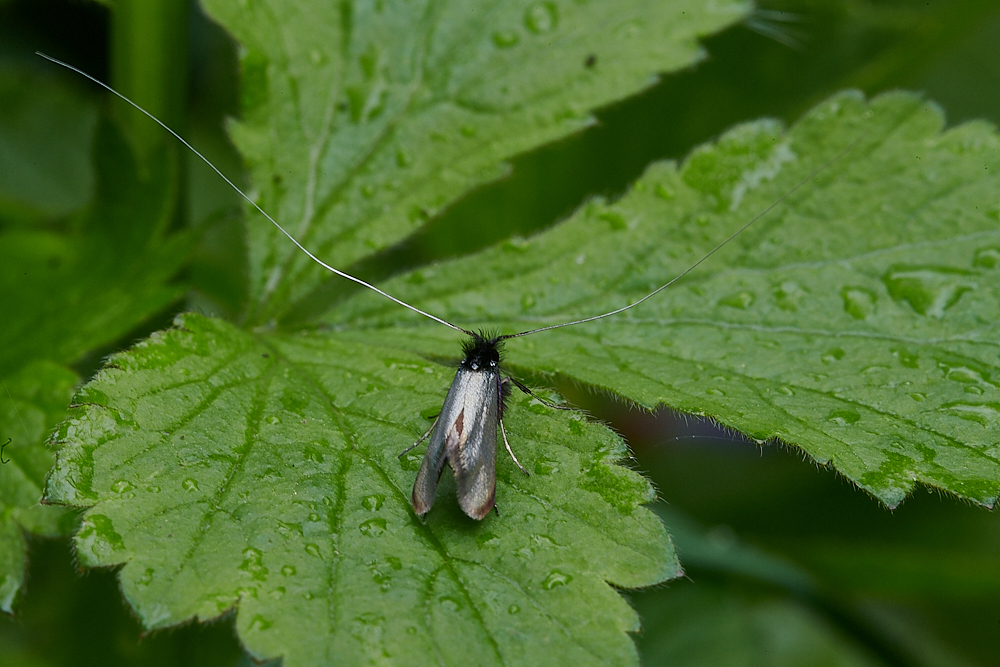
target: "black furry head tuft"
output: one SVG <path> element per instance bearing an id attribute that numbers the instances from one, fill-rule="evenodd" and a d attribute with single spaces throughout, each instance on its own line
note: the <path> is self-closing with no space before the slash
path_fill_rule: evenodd
<path id="1" fill-rule="evenodd" d="M 461 367 L 473 371 L 495 370 L 499 367 L 503 343 L 497 332 L 484 330 L 474 334 L 463 342 L 463 353 L 464 357 L 461 363 Z"/>

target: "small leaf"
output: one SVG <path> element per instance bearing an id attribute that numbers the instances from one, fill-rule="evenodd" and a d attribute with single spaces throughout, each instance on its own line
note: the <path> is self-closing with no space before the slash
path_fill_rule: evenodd
<path id="1" fill-rule="evenodd" d="M 425 664 L 429 654 L 456 663 L 474 654 L 481 664 L 604 664 L 635 660 L 635 648 L 627 633 L 639 629 L 636 614 L 607 582 L 629 588 L 652 584 L 680 573 L 660 520 L 641 505 L 654 497 L 650 485 L 636 473 L 614 465 L 628 454 L 622 441 L 607 429 L 558 410 L 533 411 L 525 397 L 513 400 L 506 419 L 508 435 L 522 462 L 537 472 L 526 478 L 507 457 L 498 458 L 498 515 L 475 523 L 458 509 L 450 476 L 445 474 L 437 503 L 424 522 L 414 515 L 408 499 L 420 453 L 396 457 L 430 425 L 421 414 L 441 402 L 451 372 L 414 355 L 329 334 L 292 336 L 244 332 L 220 321 L 187 314 L 171 329 L 117 355 L 78 396 L 79 410 L 55 436 L 62 446 L 46 492 L 50 501 L 89 507 L 76 538 L 77 557 L 87 567 L 121 565 L 122 587 L 147 628 L 165 627 L 191 617 L 212 618 L 239 604 L 237 624 L 243 641 L 256 657 L 283 656 L 284 664 L 357 663 L 386 656 L 399 663 Z"/>
<path id="2" fill-rule="evenodd" d="M 0 610 L 11 614 L 16 596 L 21 587 L 26 563 L 23 530 L 44 535 L 68 534 L 73 522 L 72 514 L 60 508 L 40 505 L 45 476 L 54 461 L 54 454 L 45 445 L 45 436 L 66 415 L 66 405 L 76 383 L 76 376 L 69 370 L 48 362 L 36 362 L 26 366 L 16 373 L 2 376 L 3 385 L 0 389 L 0 445 L 4 445 L 0 457 Z"/>
<path id="3" fill-rule="evenodd" d="M 99 128 L 95 151 L 98 167 L 98 197 L 87 210 L 80 230 L 0 230 L 0 312 L 4 324 L 0 329 L 0 372 L 17 368 L 28 359 L 48 359 L 60 363 L 72 363 L 96 347 L 109 344 L 183 294 L 183 287 L 167 284 L 186 258 L 192 242 L 188 233 L 165 237 L 164 230 L 170 220 L 172 195 L 167 174 L 172 167 L 164 154 L 151 161 L 151 172 L 141 179 L 123 138 L 106 122 Z"/>

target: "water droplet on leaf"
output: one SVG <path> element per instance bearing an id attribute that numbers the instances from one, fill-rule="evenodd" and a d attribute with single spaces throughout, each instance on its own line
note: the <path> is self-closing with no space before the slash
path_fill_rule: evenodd
<path id="1" fill-rule="evenodd" d="M 844 287 L 841 293 L 843 301 L 844 310 L 852 317 L 856 319 L 863 320 L 869 317 L 874 311 L 875 305 L 877 298 L 873 292 L 864 288 L 858 287 Z"/>
<path id="2" fill-rule="evenodd" d="M 568 585 L 572 580 L 572 576 L 561 572 L 557 570 L 553 570 L 543 581 L 541 585 L 546 590 L 551 590 L 555 588 Z"/>
<path id="3" fill-rule="evenodd" d="M 493 33 L 492 38 L 493 43 L 499 48 L 509 48 L 515 46 L 519 41 L 519 36 L 516 32 L 504 30 L 506 31 L 497 31 Z"/>
<path id="4" fill-rule="evenodd" d="M 385 532 L 387 524 L 386 520 L 381 518 L 372 518 L 363 522 L 358 526 L 361 533 L 369 537 L 379 537 Z"/>
<path id="5" fill-rule="evenodd" d="M 965 292 L 975 289 L 977 285 L 971 281 L 967 272 L 944 267 L 923 267 L 895 266 L 882 278 L 892 299 L 908 303 L 913 310 L 920 314 L 938 319 L 942 318 L 946 310 L 954 306 Z"/>
<path id="6" fill-rule="evenodd" d="M 528 8 L 525 14 L 524 21 L 525 26 L 532 32 L 536 34 L 543 34 L 551 31 L 557 26 L 558 20 L 558 11 L 555 5 L 549 2 L 540 2 L 534 4 Z"/>
<path id="7" fill-rule="evenodd" d="M 827 421 L 835 423 L 842 426 L 851 425 L 859 421 L 861 416 L 856 411 L 848 409 L 838 410 L 833 411 L 826 417 Z"/>
<path id="8" fill-rule="evenodd" d="M 384 496 L 379 494 L 374 494 L 363 497 L 362 504 L 364 508 L 370 511 L 376 511 L 380 509 L 384 501 Z"/>

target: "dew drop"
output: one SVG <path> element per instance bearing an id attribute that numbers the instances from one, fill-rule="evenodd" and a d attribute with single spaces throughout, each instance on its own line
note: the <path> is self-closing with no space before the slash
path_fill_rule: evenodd
<path id="1" fill-rule="evenodd" d="M 381 507 L 384 501 L 384 496 L 379 494 L 374 494 L 363 497 L 362 504 L 365 509 L 369 511 L 378 511 Z"/>
<path id="2" fill-rule="evenodd" d="M 794 396 L 795 394 L 794 390 L 787 386 L 782 386 L 777 389 L 777 391 L 785 395 L 790 396 Z"/>
<path id="3" fill-rule="evenodd" d="M 918 392 L 908 394 L 910 398 L 917 402 L 923 402 L 926 398 L 926 394 Z"/>
<path id="4" fill-rule="evenodd" d="M 549 32 L 555 28 L 558 22 L 558 12 L 556 7 L 553 3 L 547 2 L 540 2 L 534 4 L 527 9 L 524 18 L 524 25 L 532 32 L 538 34 L 543 34 Z"/>
<path id="5" fill-rule="evenodd" d="M 977 404 L 962 402 L 954 402 L 943 405 L 941 409 L 947 411 L 960 418 L 978 423 L 987 428 L 997 426 L 1000 422 L 1000 404 L 994 403 L 987 403 Z"/>
<path id="6" fill-rule="evenodd" d="M 657 185 L 655 192 L 656 196 L 663 200 L 668 201 L 673 200 L 676 196 L 675 192 L 670 188 L 663 183 Z"/>
<path id="7" fill-rule="evenodd" d="M 620 231 L 628 228 L 628 224 L 624 215 L 617 211 L 613 210 L 605 210 L 598 214 L 598 218 L 607 222 L 608 222 L 612 230 Z"/>
<path id="8" fill-rule="evenodd" d="M 874 311 L 875 305 L 877 298 L 875 294 L 869 290 L 859 287 L 844 287 L 841 292 L 844 310 L 852 317 L 859 320 L 863 320 L 869 317 Z"/>
<path id="9" fill-rule="evenodd" d="M 975 267 L 991 269 L 995 268 L 1000 265 L 1000 248 L 995 247 L 981 248 L 976 252 L 973 264 Z"/>
<path id="10" fill-rule="evenodd" d="M 294 576 L 297 571 L 295 567 L 291 565 L 286 565 L 281 568 L 281 574 L 285 576 Z"/>
<path id="11" fill-rule="evenodd" d="M 944 360 L 939 360 L 938 366 L 944 371 L 945 378 L 954 381 L 962 383 L 973 384 L 995 388 L 997 385 L 992 382 L 990 378 L 990 374 L 985 370 L 981 368 L 975 368 L 972 363 L 964 363 L 960 361 Z"/>
<path id="12" fill-rule="evenodd" d="M 721 396 L 725 396 L 725 394 L 722 390 L 715 388 L 710 388 L 705 391 L 706 395 Z"/>
<path id="13" fill-rule="evenodd" d="M 458 599 L 452 596 L 443 596 L 439 598 L 440 604 L 448 610 L 451 611 L 458 611 L 463 607 L 462 602 Z"/>
<path id="14" fill-rule="evenodd" d="M 900 364 L 907 368 L 915 369 L 919 368 L 919 355 L 915 352 L 914 352 L 900 348 L 892 350 L 893 355 L 899 360 Z"/>
<path id="15" fill-rule="evenodd" d="M 493 532 L 485 531 L 476 535 L 476 543 L 479 548 L 498 546 L 501 541 Z"/>
<path id="16" fill-rule="evenodd" d="M 182 488 L 186 491 L 190 492 L 199 490 L 199 487 L 195 479 L 188 478 L 182 481 Z"/>
<path id="17" fill-rule="evenodd" d="M 320 515 L 316 513 L 310 513 L 308 516 L 308 521 L 311 522 L 316 523 L 314 522 L 319 522 L 321 519 Z"/>
<path id="18" fill-rule="evenodd" d="M 559 470 L 559 466 L 558 462 L 544 457 L 544 456 L 537 457 L 533 467 L 535 474 L 542 476 L 548 476 L 553 474 Z"/>
<path id="19" fill-rule="evenodd" d="M 845 409 L 832 411 L 830 413 L 826 418 L 827 421 L 835 423 L 842 426 L 851 425 L 859 421 L 861 416 L 854 410 Z"/>
<path id="20" fill-rule="evenodd" d="M 143 586 L 148 586 L 151 582 L 153 578 L 154 572 L 153 568 L 146 568 L 143 574 L 139 579 L 137 583 Z"/>
<path id="21" fill-rule="evenodd" d="M 358 526 L 361 533 L 369 537 L 379 537 L 385 532 L 387 524 L 386 520 L 381 518 L 372 518 L 363 522 Z"/>
<path id="22" fill-rule="evenodd" d="M 161 489 L 158 485 L 153 485 L 146 488 L 146 491 L 153 494 L 159 493 Z"/>
<path id="23" fill-rule="evenodd" d="M 838 347 L 839 348 L 832 348 L 823 353 L 820 360 L 825 364 L 830 364 L 840 360 L 845 356 L 844 350 Z"/>
<path id="24" fill-rule="evenodd" d="M 316 557 L 320 557 L 321 553 L 319 548 L 316 544 L 308 543 L 304 548 L 307 554 Z"/>
<path id="25" fill-rule="evenodd" d="M 774 291 L 777 306 L 781 309 L 790 312 L 797 312 L 799 305 L 806 295 L 806 290 L 800 285 L 794 281 L 789 280 L 781 283 L 779 287 Z"/>
<path id="26" fill-rule="evenodd" d="M 134 488 L 132 484 L 126 480 L 122 479 L 114 481 L 111 487 L 112 491 L 121 494 L 131 490 Z"/>
<path id="27" fill-rule="evenodd" d="M 509 48 L 515 46 L 519 41 L 519 36 L 516 32 L 504 30 L 506 31 L 497 31 L 493 33 L 492 38 L 493 44 L 499 48 Z"/>
<path id="28" fill-rule="evenodd" d="M 271 627 L 273 623 L 267 620 L 261 615 L 255 615 L 250 624 L 250 629 L 252 630 L 261 631 L 266 630 Z"/>
<path id="29" fill-rule="evenodd" d="M 252 547 L 247 547 L 242 553 L 244 559 L 239 568 L 240 570 L 251 574 L 252 578 L 256 580 L 265 580 L 269 570 L 263 565 L 262 560 L 263 555 L 261 551 Z"/>
<path id="30" fill-rule="evenodd" d="M 536 305 L 536 299 L 534 295 L 529 293 L 527 293 L 522 296 L 521 301 L 521 306 L 523 310 L 528 310 Z"/>
<path id="31" fill-rule="evenodd" d="M 739 309 L 746 309 L 754 303 L 755 299 L 754 294 L 744 291 L 743 291 L 724 297 L 718 302 L 722 305 Z"/>
<path id="32" fill-rule="evenodd" d="M 407 454 L 400 460 L 401 468 L 404 470 L 413 472 L 418 470 L 422 462 L 423 454 Z"/>
<path id="33" fill-rule="evenodd" d="M 520 612 L 520 608 L 517 604 L 513 604 L 508 607 L 508 613 L 514 615 L 512 614 L 516 614 Z"/>
<path id="34" fill-rule="evenodd" d="M 540 534 L 533 537 L 533 540 L 539 545 L 545 547 L 554 547 L 559 546 L 552 537 L 548 535 Z"/>
<path id="35" fill-rule="evenodd" d="M 925 267 L 895 266 L 882 278 L 891 297 L 896 301 L 908 303 L 913 310 L 922 315 L 939 319 L 943 317 L 946 310 L 954 306 L 965 292 L 975 289 L 977 285 L 970 280 L 967 272 L 941 267 Z"/>
<path id="36" fill-rule="evenodd" d="M 555 588 L 568 585 L 572 580 L 572 576 L 561 572 L 557 570 L 553 570 L 543 581 L 541 585 L 546 590 L 551 590 Z"/>

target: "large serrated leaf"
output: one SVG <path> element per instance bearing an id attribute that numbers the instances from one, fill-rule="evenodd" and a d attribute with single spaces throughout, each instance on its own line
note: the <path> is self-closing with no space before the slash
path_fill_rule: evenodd
<path id="1" fill-rule="evenodd" d="M 510 342 L 510 360 L 520 368 L 563 375 L 616 392 L 646 406 L 665 405 L 713 417 L 760 440 L 778 437 L 829 464 L 892 507 L 899 503 L 918 480 L 992 507 L 1000 487 L 1000 456 L 995 439 L 1000 420 L 996 325 L 1000 309 L 1000 234 L 996 193 L 1000 174 L 1000 142 L 992 128 L 974 123 L 943 132 L 941 112 L 916 96 L 892 93 L 867 104 L 856 94 L 842 94 L 815 109 L 786 133 L 777 123 L 763 122 L 735 128 L 715 145 L 696 150 L 680 169 L 668 163 L 653 166 L 626 197 L 613 204 L 593 203 L 554 231 L 390 281 L 387 291 L 465 326 L 485 324 L 513 332 L 621 307 L 681 272 L 818 166 L 856 142 L 850 151 L 680 284 L 620 317 Z M 432 353 L 448 335 L 421 323 L 418 331 L 397 328 L 402 315 L 366 294 L 329 315 L 330 322 L 397 324 L 378 333 L 390 345 Z"/>
<path id="2" fill-rule="evenodd" d="M 190 617 L 211 618 L 239 603 L 237 626 L 249 650 L 259 657 L 282 655 L 286 665 L 353 664 L 387 657 L 397 664 L 426 664 L 430 655 L 450 664 L 473 657 L 478 664 L 602 664 L 635 661 L 635 649 L 626 632 L 638 630 L 637 616 L 606 582 L 625 587 L 650 585 L 680 572 L 662 525 L 642 504 L 652 499 L 652 488 L 637 474 L 614 464 L 627 454 L 622 442 L 607 429 L 525 399 L 515 400 L 507 418 L 508 436 L 534 474 L 527 478 L 506 458 L 498 464 L 498 515 L 476 523 L 463 515 L 446 489 L 426 523 L 413 515 L 408 494 L 420 456 L 397 457 L 429 424 L 450 379 L 448 370 L 414 355 L 328 335 L 250 334 L 218 321 L 187 314 L 171 329 L 118 356 L 75 399 L 84 406 L 56 435 L 64 444 L 48 485 L 49 500 L 90 507 L 76 537 L 77 555 L 86 566 L 125 564 L 120 574 L 125 594 L 148 628 L 164 627 Z"/>
<path id="3" fill-rule="evenodd" d="M 232 126 L 234 137 L 251 166 L 261 204 L 309 248 L 334 266 L 344 267 L 401 239 L 467 190 L 507 173 L 506 159 L 592 124 L 591 110 L 650 86 L 657 73 L 682 68 L 703 56 L 696 39 L 741 19 L 750 8 L 744 0 L 652 2 L 633 0 L 612 3 L 551 1 L 445 3 L 415 2 L 333 3 L 320 1 L 235 3 L 229 0 L 205 0 L 206 9 L 233 33 L 243 45 L 243 121 Z M 252 215 L 250 225 L 253 319 L 262 322 L 279 315 L 329 278 L 263 219 Z"/>

